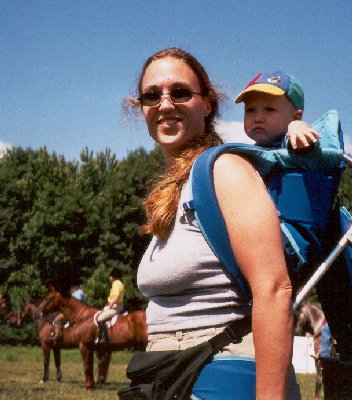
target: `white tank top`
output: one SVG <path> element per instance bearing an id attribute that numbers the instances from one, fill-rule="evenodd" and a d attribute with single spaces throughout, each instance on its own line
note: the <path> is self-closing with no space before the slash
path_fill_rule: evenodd
<path id="1" fill-rule="evenodd" d="M 225 324 L 230 321 L 242 318 L 250 314 L 250 309 L 247 301 L 242 296 L 238 287 L 228 275 L 209 246 L 204 238 L 192 213 L 183 214 L 182 203 L 190 200 L 189 186 L 187 182 L 182 191 L 174 227 L 166 240 L 160 240 L 154 236 L 140 263 L 137 276 L 137 283 L 140 290 L 148 299 L 147 316 L 148 329 L 149 333 L 160 333 L 186 329 L 193 329 L 209 327 Z"/>

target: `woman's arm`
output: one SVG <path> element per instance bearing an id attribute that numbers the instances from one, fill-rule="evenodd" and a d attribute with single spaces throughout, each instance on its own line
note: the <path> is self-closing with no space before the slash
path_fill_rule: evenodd
<path id="1" fill-rule="evenodd" d="M 236 155 L 227 154 L 220 157 L 215 163 L 214 172 L 215 188 L 220 207 L 226 223 L 235 257 L 241 269 L 251 288 L 253 299 L 252 324 L 257 367 L 257 380 L 256 387 L 257 399 L 280 400 L 285 399 L 286 381 L 292 358 L 292 288 L 287 272 L 281 240 L 279 222 L 275 208 L 260 177 L 247 161 Z"/>

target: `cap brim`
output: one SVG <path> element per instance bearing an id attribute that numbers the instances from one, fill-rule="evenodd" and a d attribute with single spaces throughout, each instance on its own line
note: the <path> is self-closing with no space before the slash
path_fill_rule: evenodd
<path id="1" fill-rule="evenodd" d="M 260 92 L 269 94 L 277 96 L 280 96 L 285 94 L 284 90 L 276 86 L 269 84 L 256 84 L 247 88 L 243 91 L 236 97 L 234 103 L 238 103 L 242 102 L 246 94 L 250 93 L 251 92 Z"/>

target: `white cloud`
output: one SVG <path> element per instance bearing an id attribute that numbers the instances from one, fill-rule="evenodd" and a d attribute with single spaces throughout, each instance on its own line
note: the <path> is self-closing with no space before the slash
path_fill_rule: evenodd
<path id="1" fill-rule="evenodd" d="M 11 144 L 0 141 L 0 158 L 3 157 L 3 156 L 7 151 L 8 150 L 12 148 L 12 145 Z"/>
<path id="2" fill-rule="evenodd" d="M 219 121 L 216 127 L 217 131 L 223 140 L 227 143 L 231 142 L 236 143 L 248 143 L 252 144 L 254 143 L 245 133 L 243 127 L 243 122 L 237 121 Z"/>
<path id="3" fill-rule="evenodd" d="M 344 134 L 344 152 L 350 155 L 352 154 L 352 140 L 350 135 Z"/>

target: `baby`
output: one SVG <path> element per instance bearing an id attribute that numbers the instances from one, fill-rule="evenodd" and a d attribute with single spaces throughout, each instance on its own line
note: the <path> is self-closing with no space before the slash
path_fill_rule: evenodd
<path id="1" fill-rule="evenodd" d="M 263 72 L 258 74 L 250 81 L 242 92 L 235 98 L 235 103 L 244 102 L 244 129 L 247 135 L 256 142 L 257 145 L 270 148 L 277 148 L 286 147 L 291 150 L 299 152 L 303 152 L 310 151 L 316 144 L 320 135 L 306 123 L 301 121 L 304 108 L 304 94 L 302 86 L 298 80 L 293 76 L 282 71 L 275 71 L 273 72 Z"/>

